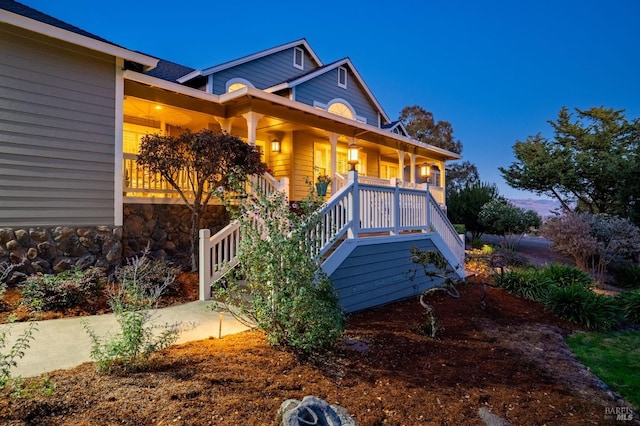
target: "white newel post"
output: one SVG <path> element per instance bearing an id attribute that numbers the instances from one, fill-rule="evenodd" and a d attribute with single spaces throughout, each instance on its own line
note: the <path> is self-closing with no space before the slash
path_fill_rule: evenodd
<path id="1" fill-rule="evenodd" d="M 390 178 L 390 182 L 394 187 L 394 208 L 393 212 L 394 216 L 394 228 L 393 235 L 399 235 L 400 229 L 400 218 L 401 214 L 400 205 L 400 192 L 398 184 L 399 183 L 397 178 Z"/>
<path id="2" fill-rule="evenodd" d="M 288 200 L 289 200 L 290 182 L 288 177 L 282 177 L 280 181 L 280 191 L 286 195 L 287 199 Z"/>
<path id="3" fill-rule="evenodd" d="M 209 245 L 210 237 L 210 229 L 201 229 L 199 232 L 199 299 L 203 301 L 210 300 L 211 298 L 211 253 Z"/>
<path id="4" fill-rule="evenodd" d="M 360 219 L 359 196 L 358 179 L 358 175 L 357 171 L 353 170 L 348 172 L 348 176 L 347 179 L 348 183 L 353 183 L 351 195 L 351 208 L 349 212 L 349 218 L 351 222 L 351 226 L 348 231 L 348 238 L 352 239 L 358 237 L 360 226 Z"/>
<path id="5" fill-rule="evenodd" d="M 431 222 L 430 195 L 429 181 L 427 177 L 426 186 L 426 204 L 425 202 L 426 208 L 426 232 L 431 232 Z"/>

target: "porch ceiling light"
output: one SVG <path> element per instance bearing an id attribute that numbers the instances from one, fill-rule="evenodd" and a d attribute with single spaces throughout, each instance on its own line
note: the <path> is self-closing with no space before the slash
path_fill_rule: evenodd
<path id="1" fill-rule="evenodd" d="M 348 145 L 348 163 L 351 167 L 350 171 L 351 170 L 354 171 L 356 170 L 356 166 L 359 162 L 358 158 L 358 154 L 359 148 L 355 142 L 352 143 Z"/>

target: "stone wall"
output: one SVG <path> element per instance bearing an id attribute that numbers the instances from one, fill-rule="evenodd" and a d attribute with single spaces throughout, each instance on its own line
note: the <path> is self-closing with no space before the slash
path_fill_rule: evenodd
<path id="1" fill-rule="evenodd" d="M 120 262 L 122 254 L 122 228 L 104 226 L 75 228 L 66 226 L 56 227 L 38 227 L 14 229 L 10 228 L 0 228 L 0 263 L 9 262 L 13 267 L 13 271 L 9 278 L 8 282 L 13 283 L 21 281 L 28 275 L 36 273 L 58 273 L 75 267 L 83 269 L 93 265 L 106 268 Z"/>
<path id="2" fill-rule="evenodd" d="M 18 228 L 0 228 L 0 264 L 7 262 L 14 266 L 8 281 L 10 284 L 20 282 L 28 275 L 36 273 L 57 273 L 73 268 L 83 269 L 92 266 L 104 267 L 111 271 L 131 257 L 142 254 L 148 246 L 152 257 L 171 260 L 181 267 L 190 267 L 190 234 L 191 212 L 186 205 L 125 204 L 123 208 L 125 224 L 121 227 L 106 226 L 82 227 L 75 228 L 70 226 Z M 201 219 L 201 228 L 208 227 L 213 234 L 229 223 L 229 216 L 223 206 L 208 206 Z"/>
<path id="3" fill-rule="evenodd" d="M 171 260 L 186 268 L 190 265 L 190 238 L 191 212 L 187 205 L 176 204 L 168 205 L 156 204 L 126 204 L 124 208 L 124 227 L 122 240 L 124 259 L 141 254 L 148 246 L 152 257 Z M 200 229 L 207 227 L 211 230 L 212 235 L 229 223 L 229 216 L 224 206 L 209 205 L 203 214 L 200 223 Z"/>

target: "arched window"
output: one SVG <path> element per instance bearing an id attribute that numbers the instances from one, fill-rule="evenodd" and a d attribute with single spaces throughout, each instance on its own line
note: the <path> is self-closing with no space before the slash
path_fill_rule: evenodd
<path id="1" fill-rule="evenodd" d="M 226 92 L 229 93 L 242 88 L 247 87 L 255 87 L 248 80 L 241 78 L 235 78 L 228 80 L 226 83 Z"/>
<path id="2" fill-rule="evenodd" d="M 356 116 L 354 109 L 345 101 L 341 100 L 336 100 L 328 105 L 327 111 L 332 113 L 338 115 L 354 120 Z"/>

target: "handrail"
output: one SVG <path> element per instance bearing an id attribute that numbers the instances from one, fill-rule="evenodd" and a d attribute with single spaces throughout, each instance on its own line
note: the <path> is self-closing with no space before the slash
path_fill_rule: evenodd
<path id="1" fill-rule="evenodd" d="M 436 233 L 432 239 L 454 268 L 464 264 L 464 244 L 431 192 L 421 188 L 408 188 L 398 182 L 392 187 L 385 181 L 368 179 L 367 182 L 359 182 L 357 174 L 348 176 L 343 185 L 318 210 L 310 220 L 313 224 L 307 231 L 307 239 L 310 243 L 310 256 L 317 260 L 323 257 L 345 236 L 349 239 L 358 238 L 364 234 L 393 236 L 409 232 Z M 200 261 L 207 268 L 209 295 L 211 280 L 221 277 L 237 264 L 237 246 L 239 242 L 239 223 L 232 223 L 214 236 L 207 238 L 201 249 L 209 258 Z M 286 180 L 278 182 L 267 177 L 254 179 L 257 191 L 267 195 L 276 190 L 282 190 L 288 186 Z M 217 252 L 212 252 L 214 246 Z"/>

